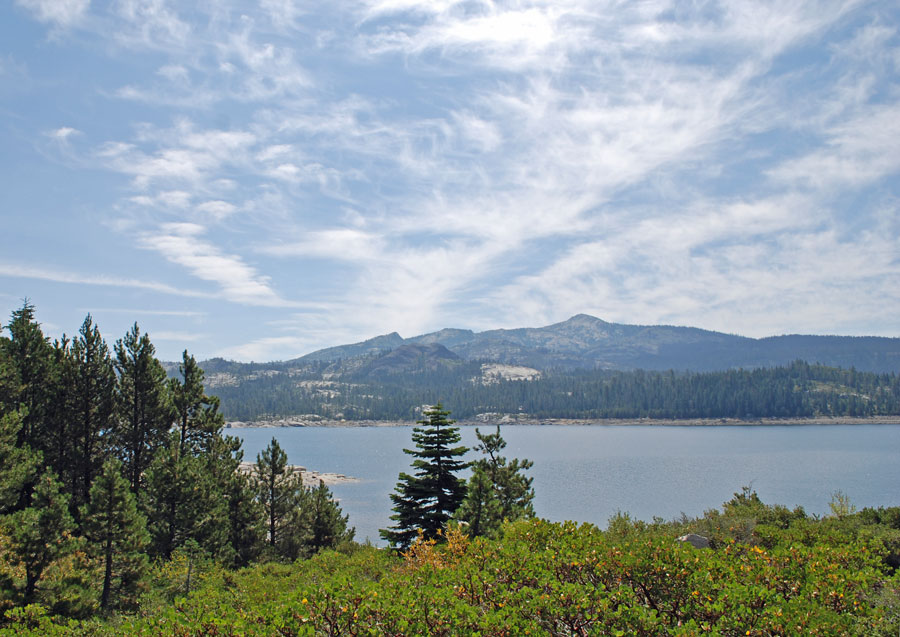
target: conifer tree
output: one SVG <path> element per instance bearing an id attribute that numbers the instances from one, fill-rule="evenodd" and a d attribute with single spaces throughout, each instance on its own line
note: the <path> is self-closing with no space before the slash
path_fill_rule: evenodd
<path id="1" fill-rule="evenodd" d="M 391 496 L 394 513 L 390 518 L 397 523 L 393 527 L 381 530 L 381 536 L 395 547 L 404 548 L 410 545 L 420 529 L 426 539 L 438 538 L 438 534 L 453 515 L 465 497 L 466 489 L 465 482 L 455 474 L 468 467 L 469 463 L 459 460 L 469 449 L 464 446 L 454 446 L 461 440 L 459 430 L 447 417 L 450 413 L 439 404 L 424 412 L 425 419 L 416 423 L 424 426 L 413 428 L 412 439 L 416 446 L 416 450 L 403 449 L 416 459 L 411 463 L 415 471 L 414 475 L 401 472 L 395 491 Z"/>
<path id="2" fill-rule="evenodd" d="M 278 536 L 276 544 L 272 548 L 273 554 L 282 560 L 289 562 L 308 557 L 313 553 L 311 545 L 312 539 L 312 527 L 310 502 L 311 492 L 301 481 L 295 495 L 292 507 L 284 516 L 278 528 Z"/>
<path id="3" fill-rule="evenodd" d="M 179 369 L 180 377 L 169 380 L 169 386 L 176 417 L 176 424 L 180 431 L 179 448 L 183 455 L 189 448 L 196 450 L 209 447 L 211 440 L 220 434 L 224 424 L 224 417 L 218 412 L 219 406 L 218 399 L 205 394 L 203 383 L 204 373 L 194 358 L 185 349 Z"/>
<path id="4" fill-rule="evenodd" d="M 72 477 L 71 490 L 75 506 L 79 507 L 88 501 L 95 474 L 101 469 L 106 455 L 108 438 L 113 429 L 115 412 L 115 392 L 116 382 L 115 371 L 108 347 L 88 313 L 71 347 L 71 356 L 73 363 L 72 422 L 70 428 L 72 434 L 68 443 L 73 447 Z"/>
<path id="5" fill-rule="evenodd" d="M 67 493 L 73 494 L 81 474 L 81 468 L 77 457 L 80 447 L 77 442 L 77 427 L 78 413 L 76 393 L 76 369 L 77 365 L 72 352 L 72 341 L 63 335 L 61 339 L 54 340 L 51 349 L 50 373 L 45 378 L 45 391 L 47 398 L 47 406 L 42 410 L 43 418 L 41 428 L 39 448 L 42 452 L 43 464 L 55 472 Z M 77 509 L 74 496 L 70 501 L 70 510 L 77 518 Z"/>
<path id="6" fill-rule="evenodd" d="M 146 498 L 153 553 L 166 559 L 170 558 L 175 550 L 191 539 L 209 555 L 217 555 L 226 545 L 228 536 L 227 503 L 216 485 L 203 456 L 190 453 L 181 454 L 179 447 L 180 433 L 173 430 L 167 445 L 158 450 L 146 474 Z"/>
<path id="7" fill-rule="evenodd" d="M 133 492 L 137 494 L 142 490 L 144 475 L 158 449 L 165 443 L 172 420 L 172 410 L 168 395 L 165 372 L 155 355 L 155 350 L 147 334 L 141 334 L 136 322 L 129 332 L 115 344 L 115 366 L 118 373 L 117 393 L 119 416 L 115 437 L 115 446 L 125 468 L 125 473 Z"/>
<path id="8" fill-rule="evenodd" d="M 324 549 L 334 548 L 343 542 L 351 542 L 355 533 L 355 528 L 348 528 L 349 516 L 342 515 L 342 511 L 329 489 L 321 479 L 317 488 L 309 490 L 306 504 L 308 511 L 307 517 L 310 528 L 309 548 L 312 554 Z"/>
<path id="9" fill-rule="evenodd" d="M 75 550 L 77 543 L 72 534 L 73 522 L 68 508 L 69 496 L 60 491 L 60 484 L 51 471 L 45 471 L 38 480 L 34 490 L 31 506 L 8 516 L 5 520 L 12 554 L 25 571 L 25 583 L 23 591 L 23 600 L 26 605 L 33 602 L 40 581 L 45 570 L 54 562 Z"/>
<path id="10" fill-rule="evenodd" d="M 491 536 L 500 526 L 503 520 L 502 507 L 499 499 L 496 495 L 493 483 L 487 471 L 476 463 L 473 468 L 473 472 L 467 483 L 467 494 L 460 507 L 455 514 L 456 519 L 466 523 L 466 532 L 470 537 Z"/>
<path id="11" fill-rule="evenodd" d="M 254 469 L 254 484 L 260 502 L 265 512 L 267 539 L 271 552 L 279 556 L 288 558 L 299 551 L 298 547 L 305 543 L 305 537 L 299 537 L 306 532 L 299 512 L 305 493 L 301 474 L 287 465 L 287 456 L 274 437 L 268 447 L 259 454 Z"/>
<path id="12" fill-rule="evenodd" d="M 104 572 L 100 603 L 101 609 L 133 607 L 136 602 L 142 580 L 147 568 L 147 558 L 144 552 L 149 540 L 145 518 L 138 512 L 135 497 L 122 473 L 122 464 L 116 459 L 109 459 L 103 466 L 101 472 L 91 487 L 89 501 L 83 508 L 82 513 L 84 533 L 88 541 L 88 553 L 102 561 Z"/>
<path id="13" fill-rule="evenodd" d="M 265 543 L 265 523 L 263 509 L 256 497 L 251 476 L 239 469 L 243 456 L 240 439 L 235 436 L 216 436 L 206 455 L 207 470 L 227 504 L 227 537 L 228 555 L 222 555 L 222 559 L 238 567 L 246 566 L 258 557 Z"/>
<path id="14" fill-rule="evenodd" d="M 17 438 L 22 425 L 22 417 L 18 411 L 12 411 L 0 416 L 0 515 L 12 512 L 20 501 L 21 495 L 25 485 L 33 481 L 36 476 L 40 463 L 40 453 L 32 451 L 28 446 L 17 446 Z"/>
<path id="15" fill-rule="evenodd" d="M 475 433 L 480 443 L 474 448 L 487 456 L 473 462 L 473 473 L 469 480 L 467 495 L 455 517 L 468 523 L 468 534 L 473 537 L 481 535 L 492 536 L 498 531 L 503 521 L 513 521 L 534 515 L 532 502 L 534 495 L 532 484 L 533 479 L 521 473 L 534 465 L 531 461 L 515 459 L 509 461 L 499 454 L 506 445 L 498 425 L 495 434 L 482 434 L 477 428 Z"/>
<path id="16" fill-rule="evenodd" d="M 2 344 L 10 364 L 15 374 L 15 392 L 12 399 L 24 408 L 22 427 L 19 434 L 19 444 L 29 444 L 33 449 L 42 449 L 43 437 L 43 427 L 46 423 L 52 397 L 50 393 L 52 368 L 52 347 L 35 319 L 35 308 L 26 299 L 20 309 L 13 311 L 10 323 L 4 327 L 10 332 L 10 339 L 3 339 Z"/>

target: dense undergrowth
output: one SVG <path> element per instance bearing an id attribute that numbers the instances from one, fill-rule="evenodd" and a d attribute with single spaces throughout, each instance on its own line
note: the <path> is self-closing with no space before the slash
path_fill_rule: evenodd
<path id="1" fill-rule="evenodd" d="M 9 612 L 1 635 L 412 635 L 896 635 L 900 626 L 900 577 L 894 572 L 900 561 L 900 509 L 867 509 L 855 514 L 845 508 L 824 519 L 807 517 L 802 510 L 766 505 L 747 489 L 718 510 L 712 510 L 699 519 L 646 523 L 621 515 L 614 518 L 604 532 L 591 525 L 527 520 L 505 526 L 499 539 L 470 539 L 451 526 L 442 543 L 418 542 L 405 554 L 354 544 L 287 565 L 270 562 L 233 572 L 210 563 L 189 563 L 184 556 L 160 567 L 138 614 L 58 624 L 37 605 Z M 710 538 L 711 549 L 698 549 L 675 541 L 676 536 L 692 531 Z"/>

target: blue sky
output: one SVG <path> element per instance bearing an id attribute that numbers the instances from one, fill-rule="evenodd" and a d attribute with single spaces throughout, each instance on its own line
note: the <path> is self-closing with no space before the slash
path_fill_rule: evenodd
<path id="1" fill-rule="evenodd" d="M 199 358 L 280 359 L 393 331 L 410 336 L 446 327 L 481 329 L 545 325 L 584 311 L 612 322 L 688 325 L 751 336 L 804 333 L 900 335 L 900 7 L 894 2 L 524 0 L 519 2 L 367 0 L 327 3 L 285 0 L 186 2 L 161 0 L 18 0 L 0 4 L 0 315 L 3 321 L 28 296 L 49 335 L 73 334 L 89 311 L 110 343 L 136 321 L 149 332 L 161 358 L 176 359 L 185 347 Z"/>

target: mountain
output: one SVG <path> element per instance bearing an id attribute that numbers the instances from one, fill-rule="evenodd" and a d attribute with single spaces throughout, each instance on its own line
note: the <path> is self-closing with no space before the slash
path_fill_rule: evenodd
<path id="1" fill-rule="evenodd" d="M 320 350 L 287 363 L 332 362 L 361 357 L 382 356 L 404 345 L 440 345 L 463 360 L 492 362 L 531 367 L 539 370 L 558 369 L 568 370 L 590 369 L 628 370 L 633 369 L 711 371 L 735 368 L 753 368 L 786 365 L 798 359 L 834 366 L 877 372 L 900 371 L 900 338 L 789 335 L 755 339 L 688 327 L 631 325 L 610 323 L 586 314 L 580 314 L 562 322 L 539 328 L 498 329 L 481 332 L 457 329 L 446 329 L 406 339 L 395 332 L 359 343 Z"/>
<path id="2" fill-rule="evenodd" d="M 787 335 L 756 339 L 688 327 L 624 325 L 581 314 L 559 323 L 537 328 L 498 329 L 481 332 L 450 328 L 406 339 L 395 332 L 356 343 L 327 348 L 292 360 L 264 363 L 242 363 L 217 359 L 202 362 L 208 390 L 220 397 L 223 413 L 232 420 L 251 421 L 287 417 L 301 421 L 416 420 L 421 406 L 443 401 L 460 418 L 502 417 L 573 418 L 695 417 L 876 416 L 900 414 L 900 375 L 900 357 L 900 338 Z M 177 374 L 177 362 L 166 365 L 169 374 Z"/>
<path id="3" fill-rule="evenodd" d="M 461 358 L 443 345 L 436 343 L 424 344 L 413 343 L 402 345 L 393 350 L 377 357 L 361 367 L 354 375 L 355 378 L 371 378 L 381 376 L 431 371 L 460 362 Z"/>
<path id="4" fill-rule="evenodd" d="M 332 347 L 320 350 L 294 360 L 301 362 L 310 361 L 334 361 L 388 352 L 403 345 L 406 341 L 395 331 L 389 334 L 375 337 L 359 343 Z"/>

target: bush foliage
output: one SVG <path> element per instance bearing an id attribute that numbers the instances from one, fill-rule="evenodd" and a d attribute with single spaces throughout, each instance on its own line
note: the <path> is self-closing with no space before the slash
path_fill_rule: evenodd
<path id="1" fill-rule="evenodd" d="M 31 606 L 10 612 L 2 635 L 90 634 L 269 635 L 897 635 L 900 582 L 892 560 L 898 546 L 897 509 L 867 509 L 857 514 L 819 519 L 761 502 L 748 490 L 700 519 L 647 523 L 617 515 L 605 532 L 592 525 L 526 519 L 503 526 L 497 538 L 470 538 L 452 524 L 438 541 L 421 538 L 402 554 L 369 546 L 350 546 L 290 564 L 269 563 L 235 571 L 213 566 L 198 570 L 193 590 L 186 594 L 178 586 L 185 574 L 171 571 L 175 594 L 144 605 L 142 614 L 58 625 L 41 607 Z M 686 532 L 709 532 L 712 549 L 697 549 L 675 539 Z M 158 573 L 156 588 L 166 587 L 164 574 Z"/>

